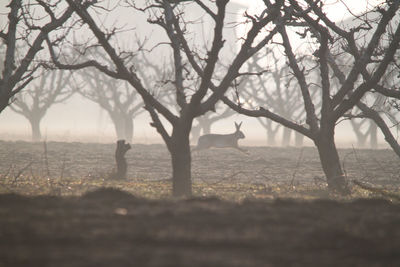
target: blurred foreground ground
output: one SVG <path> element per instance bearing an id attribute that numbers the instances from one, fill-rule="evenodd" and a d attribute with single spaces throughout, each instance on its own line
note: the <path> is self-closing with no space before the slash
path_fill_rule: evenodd
<path id="1" fill-rule="evenodd" d="M 81 198 L 65 199 L 45 196 L 39 197 L 22 197 L 14 195 L 0 195 L 0 266 L 196 266 L 400 266 L 400 206 L 383 200 L 360 200 L 349 203 L 340 203 L 329 200 L 315 200 L 311 202 L 304 202 L 285 200 L 265 201 L 244 201 L 240 203 L 225 202 L 215 199 L 196 199 L 175 201 L 143 200 L 114 190 L 101 190 Z"/>

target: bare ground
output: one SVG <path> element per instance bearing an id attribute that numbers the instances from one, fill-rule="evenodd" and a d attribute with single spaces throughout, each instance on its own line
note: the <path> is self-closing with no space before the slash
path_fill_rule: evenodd
<path id="1" fill-rule="evenodd" d="M 129 172 L 127 181 L 111 181 L 107 176 L 113 166 L 114 145 L 67 143 L 48 143 L 45 150 L 43 143 L 0 142 L 0 248 L 0 266 L 237 266 L 400 266 L 400 204 L 354 186 L 352 195 L 344 199 L 327 192 L 315 149 L 309 148 L 249 148 L 250 156 L 229 149 L 204 151 L 193 155 L 194 198 L 184 200 L 170 199 L 170 165 L 168 153 L 162 145 L 135 145 L 128 153 Z M 397 194 L 399 187 L 399 159 L 389 150 L 349 150 L 339 151 L 349 180 L 356 179 Z M 110 187 L 123 189 L 106 189 L 102 187 Z"/>

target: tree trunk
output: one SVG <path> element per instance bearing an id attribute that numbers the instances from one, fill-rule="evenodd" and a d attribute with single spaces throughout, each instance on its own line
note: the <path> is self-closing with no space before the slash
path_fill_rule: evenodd
<path id="1" fill-rule="evenodd" d="M 9 102 L 10 98 L 7 91 L 7 86 L 5 85 L 0 85 L 0 114 L 9 104 Z"/>
<path id="2" fill-rule="evenodd" d="M 358 135 L 357 138 L 357 147 L 361 148 L 365 148 L 366 146 L 366 144 L 367 136 L 362 134 L 363 135 Z"/>
<path id="3" fill-rule="evenodd" d="M 36 116 L 31 116 L 33 117 L 29 119 L 30 125 L 31 123 L 32 136 L 32 140 L 33 142 L 37 142 L 41 140 L 42 137 L 41 134 L 40 126 L 41 118 Z"/>
<path id="4" fill-rule="evenodd" d="M 125 140 L 129 143 L 131 143 L 133 138 L 134 125 L 133 118 L 132 116 L 127 115 L 125 118 L 124 128 L 125 132 Z"/>
<path id="5" fill-rule="evenodd" d="M 191 132 L 192 139 L 192 143 L 197 143 L 200 136 L 201 127 L 199 123 L 198 125 L 192 127 Z"/>
<path id="6" fill-rule="evenodd" d="M 268 146 L 272 146 L 276 145 L 276 141 L 275 136 L 276 138 L 276 132 L 274 131 L 270 128 L 268 128 L 266 132 L 267 136 L 267 144 Z"/>
<path id="7" fill-rule="evenodd" d="M 370 146 L 372 149 L 376 149 L 378 148 L 377 131 L 378 128 L 376 124 L 371 120 L 370 123 L 369 134 L 370 132 Z"/>
<path id="8" fill-rule="evenodd" d="M 211 123 L 209 122 L 204 122 L 202 125 L 203 130 L 203 134 L 210 134 L 211 132 Z"/>
<path id="9" fill-rule="evenodd" d="M 191 167 L 191 155 L 189 138 L 190 130 L 186 124 L 184 127 L 174 127 L 173 132 L 171 138 L 171 143 L 168 147 L 171 155 L 172 164 L 172 168 L 173 196 L 178 197 L 187 197 L 192 195 Z"/>
<path id="10" fill-rule="evenodd" d="M 111 118 L 113 122 L 117 139 L 117 140 L 121 140 L 125 139 L 125 132 L 122 125 L 123 125 L 122 120 L 120 117 L 111 117 Z"/>
<path id="11" fill-rule="evenodd" d="M 273 123 L 271 120 L 267 119 L 265 119 L 265 123 L 261 123 L 266 130 L 267 140 L 267 146 L 273 146 L 277 145 L 276 141 L 276 137 L 278 130 L 279 132 L 280 125 L 278 124 Z"/>
<path id="12" fill-rule="evenodd" d="M 329 129 L 322 129 L 315 143 L 317 147 L 319 154 L 320 159 L 324 173 L 327 179 L 328 187 L 332 190 L 342 194 L 349 194 L 350 192 L 343 172 L 341 167 L 338 152 L 334 140 L 334 125 Z"/>
<path id="13" fill-rule="evenodd" d="M 130 143 L 125 143 L 125 140 L 118 140 L 117 142 L 117 146 L 115 154 L 116 163 L 117 167 L 117 170 L 114 178 L 117 179 L 126 179 L 127 171 L 127 163 L 125 157 L 126 152 L 132 147 L 128 144 Z"/>
<path id="14" fill-rule="evenodd" d="M 290 145 L 290 141 L 292 130 L 286 127 L 284 127 L 283 130 L 282 142 L 282 146 L 288 146 Z"/>
<path id="15" fill-rule="evenodd" d="M 354 119 L 350 121 L 357 139 L 357 147 L 362 148 L 366 146 L 367 134 L 368 133 L 364 133 L 361 131 L 362 125 L 365 123 L 362 121 L 358 123 L 357 123 Z"/>
<path id="16" fill-rule="evenodd" d="M 295 131 L 295 146 L 298 147 L 302 147 L 303 145 L 304 139 L 304 135 L 299 133 Z"/>
<path id="17" fill-rule="evenodd" d="M 116 135 L 118 140 L 125 140 L 129 143 L 132 142 L 133 134 L 133 117 L 128 115 L 112 115 L 114 116 L 110 116 L 115 128 Z"/>

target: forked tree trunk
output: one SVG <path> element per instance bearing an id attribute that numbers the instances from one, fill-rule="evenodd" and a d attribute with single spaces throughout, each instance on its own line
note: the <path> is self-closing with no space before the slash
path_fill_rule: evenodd
<path id="1" fill-rule="evenodd" d="M 348 185 L 345 179 L 344 173 L 342 170 L 338 153 L 334 140 L 334 126 L 330 129 L 321 129 L 318 139 L 314 141 L 319 153 L 319 155 L 323 170 L 326 177 L 329 189 L 337 192 L 341 194 L 349 194 L 350 192 Z"/>
<path id="2" fill-rule="evenodd" d="M 41 134 L 40 126 L 41 118 L 40 118 L 33 116 L 33 117 L 29 119 L 30 125 L 31 123 L 32 136 L 32 140 L 33 142 L 37 142 L 41 140 L 42 137 Z"/>
<path id="3" fill-rule="evenodd" d="M 168 147 L 171 155 L 172 165 L 172 174 L 173 192 L 173 196 L 178 197 L 187 197 L 192 195 L 191 167 L 191 155 L 189 137 L 190 129 L 177 129 L 179 127 L 175 127 L 173 131 L 171 138 L 171 143 Z"/>
<path id="4" fill-rule="evenodd" d="M 357 147 L 362 148 L 366 146 L 366 142 L 368 134 L 368 130 L 366 133 L 363 133 L 361 129 L 364 122 L 363 121 L 359 122 L 357 122 L 353 120 L 350 121 L 357 139 Z"/>
<path id="5" fill-rule="evenodd" d="M 360 131 L 355 131 L 357 140 L 357 147 L 361 148 L 365 148 L 366 147 L 366 143 L 368 135 L 367 136 L 368 132 L 364 133 L 363 133 Z"/>

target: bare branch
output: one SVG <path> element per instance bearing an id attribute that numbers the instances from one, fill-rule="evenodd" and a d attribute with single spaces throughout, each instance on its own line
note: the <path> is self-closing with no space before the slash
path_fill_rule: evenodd
<path id="1" fill-rule="evenodd" d="M 282 37 L 286 55 L 288 58 L 290 66 L 293 71 L 295 76 L 299 83 L 303 98 L 304 102 L 305 110 L 306 110 L 307 118 L 306 122 L 310 125 L 311 131 L 318 131 L 319 127 L 318 124 L 318 120 L 315 113 L 315 108 L 310 95 L 304 74 L 300 69 L 298 65 L 294 54 L 285 28 L 281 27 L 279 31 Z"/>
<path id="2" fill-rule="evenodd" d="M 105 35 L 96 24 L 94 20 L 83 6 L 79 4 L 72 0 L 67 0 L 68 3 L 81 18 L 89 27 L 109 56 L 115 65 L 120 79 L 124 79 L 128 81 L 138 92 L 142 97 L 145 103 L 153 107 L 160 113 L 172 124 L 177 123 L 178 118 L 173 114 L 157 100 L 145 89 L 136 74 L 130 70 L 127 69 L 123 61 L 117 54 L 115 50 L 111 45 Z"/>

